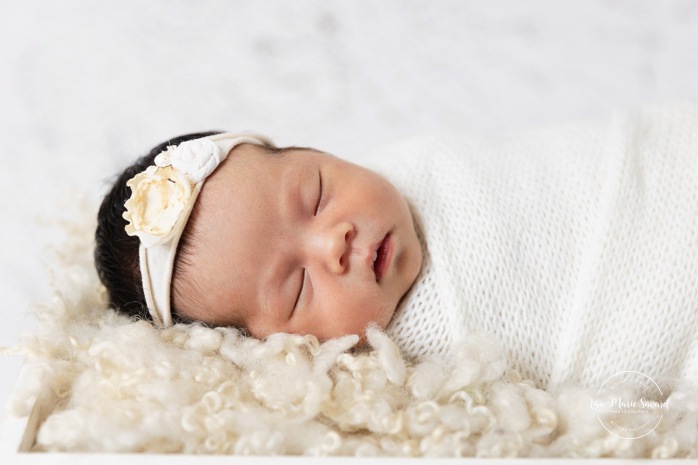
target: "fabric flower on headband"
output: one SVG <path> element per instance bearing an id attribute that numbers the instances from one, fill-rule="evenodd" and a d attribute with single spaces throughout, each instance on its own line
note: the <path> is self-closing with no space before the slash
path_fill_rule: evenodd
<path id="1" fill-rule="evenodd" d="M 222 153 L 217 144 L 210 140 L 204 139 L 198 139 L 181 143 L 179 146 L 171 146 L 164 152 L 155 157 L 155 164 L 158 166 L 166 166 L 171 165 L 182 173 L 194 184 L 202 181 L 210 175 L 221 162 Z"/>
<path id="2" fill-rule="evenodd" d="M 212 173 L 221 162 L 221 150 L 214 142 L 204 139 L 197 139 L 168 147 L 166 151 L 155 157 L 155 166 L 151 166 L 131 179 L 126 184 L 132 191 L 131 196 L 126 202 L 123 218 L 127 220 L 126 231 L 129 236 L 138 236 L 143 246 L 147 248 L 166 243 L 183 229 L 195 200 L 192 195 L 194 186 Z"/>

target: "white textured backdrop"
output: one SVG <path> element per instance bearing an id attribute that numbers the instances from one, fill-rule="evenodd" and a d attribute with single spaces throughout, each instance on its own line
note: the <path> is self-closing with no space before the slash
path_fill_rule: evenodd
<path id="1" fill-rule="evenodd" d="M 155 144 L 182 133 L 211 129 L 251 129 L 270 135 L 279 145 L 310 145 L 353 159 L 375 145 L 430 129 L 468 125 L 496 129 L 596 116 L 640 103 L 698 96 L 698 2 L 692 0 L 478 1 L 326 1 L 136 0 L 105 1 L 5 0 L 0 3 L 0 241 L 2 308 L 0 346 L 14 345 L 19 333 L 35 325 L 26 312 L 31 302 L 48 300 L 50 293 L 45 244 L 62 240 L 57 231 L 36 219 L 77 214 L 60 201 L 66 191 L 77 189 L 97 201 L 109 178 Z M 0 402 L 5 400 L 15 380 L 22 358 L 0 357 Z"/>

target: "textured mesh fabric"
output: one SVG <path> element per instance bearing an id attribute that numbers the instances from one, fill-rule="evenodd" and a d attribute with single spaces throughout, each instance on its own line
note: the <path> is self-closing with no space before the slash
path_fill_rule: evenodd
<path id="1" fill-rule="evenodd" d="M 455 342 L 473 332 L 486 332 L 497 336 L 512 366 L 545 389 L 569 383 L 598 388 L 609 376 L 624 370 L 639 371 L 653 378 L 663 388 L 672 388 L 679 382 L 698 387 L 698 110 L 692 104 L 641 110 L 603 122 L 581 122 L 493 136 L 479 133 L 445 134 L 418 137 L 372 152 L 369 165 L 389 178 L 408 199 L 417 222 L 426 260 L 419 276 L 386 330 L 408 356 L 447 355 Z"/>

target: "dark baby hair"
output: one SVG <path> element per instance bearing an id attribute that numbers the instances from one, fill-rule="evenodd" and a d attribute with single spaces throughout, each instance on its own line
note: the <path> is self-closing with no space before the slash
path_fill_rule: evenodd
<path id="1" fill-rule="evenodd" d="M 127 222 L 122 216 L 125 211 L 124 204 L 131 194 L 130 188 L 126 186 L 127 181 L 150 166 L 154 164 L 154 158 L 169 146 L 178 145 L 183 142 L 219 133 L 222 131 L 214 131 L 182 135 L 155 146 L 147 155 L 141 157 L 132 165 L 127 168 L 120 174 L 103 200 L 98 213 L 98 224 L 96 229 L 94 258 L 97 271 L 100 279 L 108 291 L 109 303 L 114 309 L 137 319 L 152 320 L 146 305 L 142 284 L 139 263 L 139 249 L 140 241 L 138 237 L 128 235 L 125 230 Z M 173 321 L 183 321 L 173 313 Z"/>

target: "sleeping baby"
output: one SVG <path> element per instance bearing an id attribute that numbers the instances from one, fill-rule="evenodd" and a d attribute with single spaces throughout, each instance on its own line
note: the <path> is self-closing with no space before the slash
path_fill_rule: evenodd
<path id="1" fill-rule="evenodd" d="M 115 309 L 162 326 L 190 322 L 239 327 L 258 339 L 277 332 L 312 334 L 323 340 L 349 334 L 360 334 L 372 323 L 384 329 L 408 358 L 447 357 L 469 333 L 489 333 L 498 339 L 512 367 L 544 389 L 571 383 L 596 387 L 618 371 L 639 371 L 653 378 L 663 388 L 698 383 L 698 109 L 688 104 L 640 111 L 607 121 L 569 124 L 493 136 L 475 132 L 421 136 L 368 153 L 365 168 L 312 148 L 277 148 L 264 137 L 249 134 L 206 133 L 184 136 L 159 145 L 120 175 L 100 207 L 95 255 L 98 272 Z"/>

